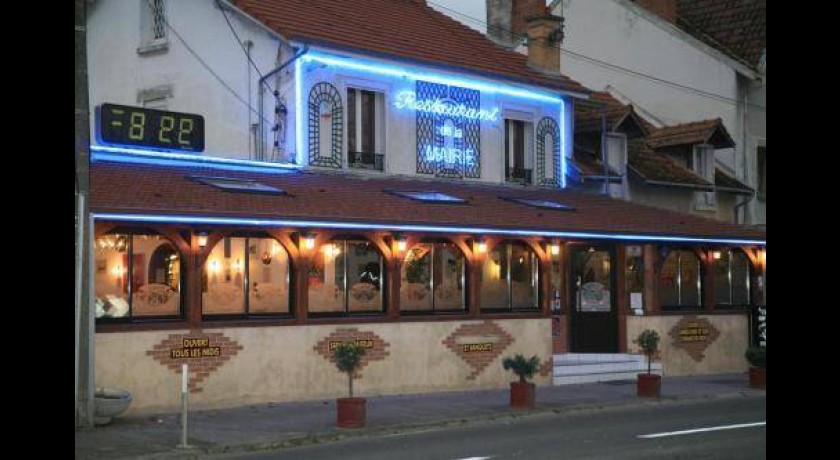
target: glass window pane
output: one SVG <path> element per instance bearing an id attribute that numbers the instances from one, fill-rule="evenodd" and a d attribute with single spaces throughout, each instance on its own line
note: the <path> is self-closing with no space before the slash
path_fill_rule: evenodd
<path id="1" fill-rule="evenodd" d="M 130 236 L 126 235 L 105 235 L 96 239 L 94 252 L 95 266 L 94 286 L 96 318 L 123 318 L 129 316 L 128 285 L 128 249 Z"/>
<path id="2" fill-rule="evenodd" d="M 252 314 L 279 313 L 289 313 L 289 292 L 288 288 L 289 270 L 289 262 L 287 253 L 280 243 L 271 238 L 250 238 L 248 242 L 249 248 L 249 265 L 248 270 L 249 294 L 248 311 Z"/>
<path id="3" fill-rule="evenodd" d="M 402 268 L 400 294 L 401 310 L 412 311 L 432 310 L 431 280 L 431 264 L 432 244 L 419 244 L 407 252 Z"/>
<path id="4" fill-rule="evenodd" d="M 348 87 L 347 94 L 348 133 L 348 148 L 350 152 L 355 152 L 360 151 L 357 149 L 356 128 L 356 90 Z"/>
<path id="5" fill-rule="evenodd" d="M 317 313 L 334 312 L 345 312 L 344 267 L 344 257 L 345 247 L 343 241 L 337 241 L 322 246 L 315 254 L 312 265 L 308 274 L 308 292 L 309 312 Z"/>
<path id="6" fill-rule="evenodd" d="M 681 251 L 681 259 L 680 267 L 681 275 L 680 279 L 681 287 L 681 305 L 691 307 L 700 307 L 702 304 L 699 292 L 699 259 L 693 251 Z"/>
<path id="7" fill-rule="evenodd" d="M 528 248 L 523 245 L 516 244 L 511 246 L 511 257 L 510 262 L 511 272 L 512 308 L 519 309 L 538 308 L 537 299 L 537 281 L 538 263 L 536 255 Z"/>
<path id="8" fill-rule="evenodd" d="M 609 250 L 598 250 L 591 247 L 586 251 L 579 252 L 582 261 L 579 293 L 580 299 L 579 310 L 586 312 L 608 312 L 612 310 L 611 291 L 611 263 Z"/>
<path id="9" fill-rule="evenodd" d="M 663 307 L 674 306 L 679 306 L 678 283 L 678 269 L 679 251 L 671 251 L 668 255 L 661 269 L 659 279 L 659 291 L 660 303 Z"/>
<path id="10" fill-rule="evenodd" d="M 495 247 L 489 252 L 485 258 L 479 273 L 480 285 L 480 293 L 481 307 L 487 309 L 509 308 L 509 287 L 507 281 L 507 245 L 501 244 Z"/>
<path id="11" fill-rule="evenodd" d="M 382 287 L 383 286 L 382 267 L 383 263 L 380 254 L 370 242 L 352 242 L 348 241 L 346 245 L 347 249 L 346 260 L 347 265 L 348 307 L 348 312 L 375 311 L 383 311 Z"/>
<path id="12" fill-rule="evenodd" d="M 180 296 L 181 258 L 175 247 L 165 238 L 155 235 L 141 235 L 132 237 L 133 277 L 132 316 L 177 316 L 180 312 Z"/>
<path id="13" fill-rule="evenodd" d="M 733 305 L 737 305 L 742 306 L 749 305 L 750 301 L 749 296 L 749 261 L 745 253 L 741 251 L 733 251 L 732 254 L 732 301 Z"/>
<path id="14" fill-rule="evenodd" d="M 465 275 L 465 258 L 463 254 L 453 243 L 435 244 L 434 259 L 434 309 L 439 310 L 448 310 L 465 309 L 464 283 Z"/>
<path id="15" fill-rule="evenodd" d="M 362 125 L 362 152 L 374 153 L 376 148 L 375 143 L 375 134 L 376 130 L 375 121 L 375 116 L 376 100 L 374 91 L 361 90 L 361 97 Z"/>
<path id="16" fill-rule="evenodd" d="M 206 281 L 203 289 L 202 300 L 202 312 L 206 315 L 245 313 L 244 298 L 244 272 L 245 238 L 225 238 L 214 246 L 204 266 L 204 274 Z"/>
<path id="17" fill-rule="evenodd" d="M 715 304 L 727 305 L 732 304 L 731 293 L 730 271 L 729 269 L 730 265 L 731 252 L 725 251 L 718 251 L 720 258 L 712 261 L 712 266 L 714 278 Z"/>

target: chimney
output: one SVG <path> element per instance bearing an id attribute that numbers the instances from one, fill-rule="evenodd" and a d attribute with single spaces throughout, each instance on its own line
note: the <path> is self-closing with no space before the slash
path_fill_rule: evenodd
<path id="1" fill-rule="evenodd" d="M 549 73 L 560 73 L 560 49 L 563 39 L 564 17 L 552 15 L 548 7 L 543 7 L 540 14 L 532 16 L 526 18 L 528 43 L 528 66 Z"/>
<path id="2" fill-rule="evenodd" d="M 504 47 L 511 48 L 515 47 L 511 34 L 512 0 L 486 0 L 487 28 L 487 34 L 489 38 L 498 44 Z"/>
<path id="3" fill-rule="evenodd" d="M 677 4 L 676 0 L 634 0 L 635 3 L 653 13 L 661 17 L 670 23 L 675 24 L 677 16 Z"/>

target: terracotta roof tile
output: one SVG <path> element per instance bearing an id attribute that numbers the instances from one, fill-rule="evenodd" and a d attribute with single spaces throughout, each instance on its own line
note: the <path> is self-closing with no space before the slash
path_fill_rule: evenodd
<path id="1" fill-rule="evenodd" d="M 554 76 L 539 72 L 527 66 L 527 56 L 505 49 L 495 44 L 484 35 L 435 10 L 422 1 L 404 0 L 232 0 L 235 5 L 268 27 L 289 39 L 358 51 L 369 54 L 381 54 L 439 66 L 446 66 L 495 76 L 550 88 L 556 90 L 589 93 L 583 86 L 564 75 Z"/>
<path id="2" fill-rule="evenodd" d="M 197 167 L 142 165 L 99 161 L 91 164 L 91 208 L 93 212 L 149 213 L 173 215 L 200 215 L 259 218 L 292 218 L 349 222 L 374 222 L 384 224 L 448 225 L 555 231 L 579 231 L 708 237 L 766 238 L 766 232 L 710 219 L 655 208 L 579 191 L 511 187 L 447 181 L 424 181 L 413 178 L 376 178 L 298 171 L 282 174 L 203 170 Z M 286 190 L 289 196 L 227 192 L 192 180 L 188 176 L 198 174 L 249 179 Z M 436 204 L 422 203 L 384 192 L 391 189 L 437 191 L 468 199 L 468 204 Z M 499 199 L 499 196 L 526 197 L 553 200 L 576 208 L 574 212 L 557 212 L 538 209 Z"/>
<path id="3" fill-rule="evenodd" d="M 582 176 L 598 176 L 603 177 L 605 172 L 603 163 L 594 151 L 580 147 L 576 145 L 574 151 L 572 162 L 573 167 L 577 168 Z M 607 172 L 611 176 L 620 179 L 620 176 L 610 167 Z"/>
<path id="4" fill-rule="evenodd" d="M 720 118 L 710 120 L 706 120 L 662 127 L 652 131 L 648 139 L 649 146 L 654 149 L 665 147 L 680 145 L 687 145 L 707 143 L 714 145 L 717 148 L 723 148 L 734 147 L 735 144 L 722 122 Z"/>
<path id="5" fill-rule="evenodd" d="M 719 168 L 716 168 L 715 173 L 715 184 L 718 189 L 723 189 L 737 193 L 753 194 L 754 190 L 736 179 Z"/>
<path id="6" fill-rule="evenodd" d="M 682 184 L 699 188 L 712 189 L 712 184 L 685 168 L 679 165 L 666 155 L 653 151 L 644 140 L 630 140 L 628 144 L 628 167 L 647 182 L 654 182 Z"/>
<path id="7" fill-rule="evenodd" d="M 677 25 L 700 40 L 721 51 L 746 63 L 753 68 L 758 66 L 761 56 L 766 48 L 766 0 L 677 0 L 678 12 Z"/>

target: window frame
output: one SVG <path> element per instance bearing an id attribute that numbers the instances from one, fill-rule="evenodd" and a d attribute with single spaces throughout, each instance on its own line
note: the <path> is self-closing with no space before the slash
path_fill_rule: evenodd
<path id="1" fill-rule="evenodd" d="M 137 53 L 141 55 L 167 51 L 169 42 L 168 19 L 168 2 L 165 0 L 140 0 L 140 44 L 137 49 Z M 155 31 L 159 26 L 163 32 L 161 36 L 158 37 Z M 162 24 L 158 25 L 158 17 Z M 158 10 L 152 9 L 157 5 Z M 155 2 L 160 2 L 156 5 Z"/>
<path id="2" fill-rule="evenodd" d="M 525 119 L 508 114 L 504 114 L 502 126 L 503 130 L 502 136 L 503 148 L 503 166 L 504 182 L 520 183 L 527 185 L 534 185 L 534 171 L 537 159 L 535 157 L 536 140 L 535 125 L 532 119 Z M 518 169 L 515 163 L 516 157 L 516 129 L 515 124 L 522 124 L 522 164 Z M 521 177 L 516 177 L 517 171 L 521 171 Z"/>
<path id="3" fill-rule="evenodd" d="M 350 83 L 345 86 L 345 95 L 347 99 L 347 126 L 346 159 L 348 168 L 385 172 L 387 108 L 387 91 Z M 365 132 L 363 111 L 362 107 L 365 93 L 373 94 L 373 112 L 372 121 L 374 125 L 372 139 L 374 145 L 372 151 L 366 151 L 363 147 Z M 351 149 L 351 139 L 354 143 L 355 149 Z M 370 162 L 372 156 L 373 163 Z"/>
<path id="4" fill-rule="evenodd" d="M 702 258 L 691 248 L 674 248 L 669 250 L 660 267 L 657 279 L 657 289 L 660 293 L 659 297 L 660 307 L 661 311 L 696 311 L 705 309 L 704 295 L 706 287 L 705 278 L 706 274 L 703 267 Z M 686 252 L 691 253 L 697 260 L 697 284 L 698 304 L 694 305 L 684 305 L 682 298 L 682 254 Z M 677 304 L 665 304 L 661 298 L 662 284 L 662 271 L 668 259 L 673 252 L 678 252 L 676 285 L 677 289 Z"/>
<path id="5" fill-rule="evenodd" d="M 483 269 L 483 264 L 487 263 L 490 253 L 500 246 L 505 246 L 506 269 L 504 275 L 507 281 L 507 307 L 496 308 L 480 305 L 480 309 L 481 313 L 517 313 L 538 312 L 541 308 L 541 299 L 542 293 L 540 287 L 540 282 L 542 267 L 538 254 L 527 243 L 519 241 L 512 240 L 510 241 L 502 241 L 487 252 L 479 270 L 478 301 L 482 304 L 482 296 L 481 294 L 484 280 L 481 276 Z M 534 307 L 520 308 L 514 308 L 513 301 L 512 258 L 513 246 L 520 246 L 531 253 L 532 259 L 536 261 L 536 268 L 533 279 L 535 303 Z"/>
<path id="6" fill-rule="evenodd" d="M 130 324 L 164 322 L 180 322 L 186 320 L 186 292 L 182 288 L 188 279 L 187 266 L 184 262 L 184 256 L 175 243 L 170 238 L 155 232 L 150 232 L 127 230 L 116 232 L 108 232 L 98 236 L 117 235 L 128 237 L 125 252 L 127 256 L 127 265 L 125 275 L 127 285 L 126 294 L 128 309 L 127 315 L 119 318 L 107 317 L 96 318 L 94 313 L 95 325 L 118 324 Z M 169 244 L 179 256 L 179 270 L 178 291 L 179 307 L 177 315 L 150 315 L 134 316 L 134 296 L 135 292 L 134 281 L 134 240 L 135 236 L 153 236 L 161 238 Z M 98 298 L 95 284 L 92 297 Z"/>
<path id="7" fill-rule="evenodd" d="M 327 244 L 335 244 L 340 241 L 343 245 L 341 251 L 343 272 L 342 277 L 343 289 L 343 311 L 312 312 L 311 308 L 307 308 L 306 316 L 310 319 L 329 318 L 381 317 L 387 314 L 389 303 L 388 299 L 390 274 L 387 269 L 389 265 L 385 256 L 373 242 L 365 238 L 357 237 L 336 237 L 320 247 L 322 248 Z M 379 255 L 380 285 L 380 309 L 376 311 L 350 311 L 350 300 L 349 302 L 350 290 L 348 287 L 348 275 L 347 248 L 349 243 L 366 243 Z M 309 286 L 307 282 L 306 289 L 307 299 L 310 294 Z"/>
<path id="8" fill-rule="evenodd" d="M 410 251 L 418 246 L 425 244 L 431 245 L 431 249 L 429 253 L 431 273 L 429 283 L 431 287 L 430 291 L 431 307 L 429 310 L 407 310 L 403 308 L 402 302 L 403 286 L 401 282 L 400 287 L 400 315 L 413 316 L 418 315 L 451 314 L 463 314 L 468 312 L 469 306 L 469 263 L 465 253 L 455 244 L 451 242 L 431 241 L 422 241 L 407 250 L 405 255 L 402 259 L 401 266 L 400 280 L 402 280 L 402 271 L 405 266 L 405 259 Z M 456 249 L 463 261 L 463 267 L 460 278 L 461 288 L 461 307 L 453 309 L 437 309 L 435 306 L 435 292 L 437 288 L 437 284 L 435 278 L 435 250 L 442 245 L 449 245 Z"/>
<path id="9" fill-rule="evenodd" d="M 742 249 L 730 249 L 720 250 L 722 256 L 728 253 L 726 275 L 728 282 L 728 292 L 729 302 L 719 302 L 716 295 L 714 297 L 714 305 L 716 309 L 742 309 L 749 308 L 752 304 L 752 284 L 751 277 L 753 273 L 752 265 L 748 257 Z M 740 254 L 745 259 L 746 275 L 745 281 L 746 293 L 746 303 L 734 303 L 733 300 L 736 287 L 733 281 L 733 259 L 735 254 Z M 715 277 L 715 284 L 714 288 L 717 294 L 717 284 L 718 280 L 716 276 L 717 267 L 712 267 L 712 271 L 711 275 Z M 716 260 L 712 260 L 712 265 L 719 262 Z"/>
<path id="10" fill-rule="evenodd" d="M 294 288 L 295 270 L 292 258 L 285 246 L 275 238 L 267 236 L 231 234 L 219 239 L 215 246 L 207 250 L 208 255 L 201 268 L 201 285 L 204 285 L 204 277 L 208 270 L 207 265 L 210 261 L 210 255 L 217 245 L 224 244 L 225 238 L 241 238 L 245 240 L 243 247 L 244 253 L 242 261 L 243 281 L 243 311 L 235 313 L 204 313 L 204 296 L 205 292 L 201 290 L 197 301 L 201 320 L 210 323 L 221 321 L 240 320 L 283 319 L 295 317 L 295 297 Z M 249 243 L 251 239 L 258 240 L 271 239 L 285 252 L 288 266 L 285 282 L 287 286 L 288 304 L 288 312 L 276 312 L 250 313 L 250 293 L 251 289 L 250 274 L 250 258 Z"/>
<path id="11" fill-rule="evenodd" d="M 710 144 L 696 144 L 692 146 L 691 159 L 691 171 L 711 184 L 715 185 L 715 147 Z M 717 209 L 716 190 L 709 191 L 696 191 L 694 194 L 694 210 L 713 211 Z"/>

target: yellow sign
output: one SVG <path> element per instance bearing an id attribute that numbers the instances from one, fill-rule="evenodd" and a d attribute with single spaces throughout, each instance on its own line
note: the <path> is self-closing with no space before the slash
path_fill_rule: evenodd
<path id="1" fill-rule="evenodd" d="M 359 340 L 341 341 L 328 341 L 328 349 L 331 353 L 339 344 L 348 343 L 353 343 L 362 347 L 362 348 L 369 349 L 374 347 L 373 340 L 364 339 Z"/>
<path id="2" fill-rule="evenodd" d="M 493 342 L 487 342 L 485 343 L 481 343 L 461 344 L 462 352 L 466 353 L 475 352 L 485 352 L 493 350 Z"/>
<path id="3" fill-rule="evenodd" d="M 708 340 L 711 329 L 698 322 L 688 322 L 678 330 L 679 342 L 704 342 Z"/>
<path id="4" fill-rule="evenodd" d="M 170 356 L 172 359 L 195 358 L 217 357 L 221 355 L 221 349 L 217 346 L 209 346 L 209 338 L 184 338 L 182 342 L 182 348 L 172 349 L 170 351 Z"/>

